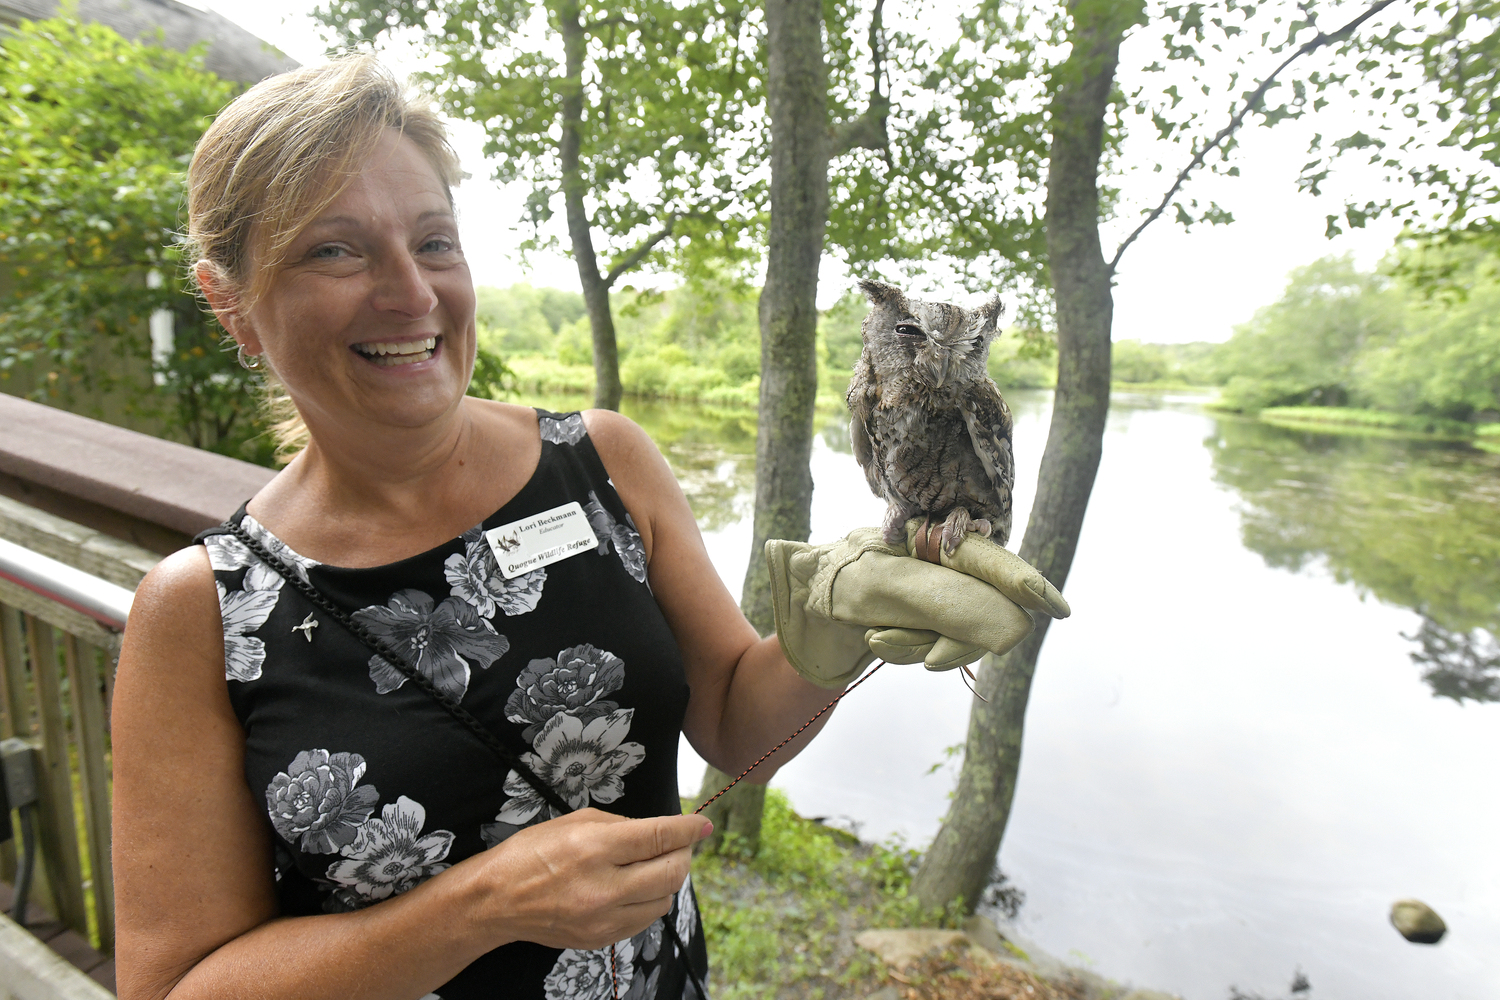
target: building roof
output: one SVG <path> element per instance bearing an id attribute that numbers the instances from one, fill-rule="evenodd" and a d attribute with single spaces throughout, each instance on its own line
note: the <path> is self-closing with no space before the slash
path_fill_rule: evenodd
<path id="1" fill-rule="evenodd" d="M 131 40 L 161 30 L 165 47 L 182 51 L 200 42 L 210 42 L 205 58 L 205 67 L 224 79 L 244 83 L 254 83 L 268 76 L 295 68 L 299 64 L 275 48 L 217 13 L 199 10 L 173 0 L 77 0 L 77 16 L 83 20 L 107 25 Z M 0 24 L 29 20 L 42 20 L 55 16 L 59 10 L 58 0 L 0 0 Z"/>

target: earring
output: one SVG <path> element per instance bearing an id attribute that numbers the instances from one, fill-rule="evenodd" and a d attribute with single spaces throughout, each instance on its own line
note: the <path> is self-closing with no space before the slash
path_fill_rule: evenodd
<path id="1" fill-rule="evenodd" d="M 243 344 L 237 346 L 237 360 L 239 365 L 243 368 L 249 371 L 259 371 L 266 367 L 261 355 L 248 355 Z"/>

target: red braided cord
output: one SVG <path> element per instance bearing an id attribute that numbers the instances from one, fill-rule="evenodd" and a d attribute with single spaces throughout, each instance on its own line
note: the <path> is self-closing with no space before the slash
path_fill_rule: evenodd
<path id="1" fill-rule="evenodd" d="M 886 661 L 877 660 L 875 666 L 837 696 L 788 737 L 746 768 L 741 774 L 696 808 L 694 814 L 698 814 L 736 785 L 757 767 L 793 740 L 831 709 L 843 698 L 875 673 Z"/>

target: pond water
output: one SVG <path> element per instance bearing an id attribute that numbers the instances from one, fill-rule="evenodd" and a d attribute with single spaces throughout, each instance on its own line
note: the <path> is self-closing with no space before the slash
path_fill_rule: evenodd
<path id="1" fill-rule="evenodd" d="M 1299 968 L 1319 1000 L 1500 998 L 1500 659 L 1488 636 L 1500 632 L 1500 457 L 1462 447 L 1304 433 L 1206 413 L 1190 398 L 1116 396 L 1106 434 L 1104 457 L 1066 593 L 1076 613 L 1050 629 L 1031 696 L 1022 769 L 1000 864 L 1027 896 L 1016 928 L 1049 951 L 1115 979 L 1206 1000 L 1242 992 L 1282 998 Z M 803 815 L 835 817 L 870 840 L 896 836 L 923 847 L 938 828 L 957 769 L 944 749 L 963 742 L 971 697 L 958 676 L 890 666 L 841 705 L 818 740 L 774 779 Z M 661 444 L 692 498 L 717 568 L 737 593 L 749 553 L 754 419 L 659 406 L 626 408 Z M 813 542 L 831 540 L 882 515 L 849 454 L 842 421 L 830 415 L 816 442 Z M 1017 540 L 1024 529 L 1051 408 L 1047 393 L 1016 393 Z M 1449 936 L 1436 948 L 1407 944 L 1386 921 L 1391 902 L 1411 895 L 1427 901 L 1449 922 Z M 703 765 L 684 745 L 681 783 L 696 793 Z"/>

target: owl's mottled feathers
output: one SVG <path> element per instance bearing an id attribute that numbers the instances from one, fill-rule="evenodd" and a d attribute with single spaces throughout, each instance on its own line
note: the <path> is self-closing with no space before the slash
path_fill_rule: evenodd
<path id="1" fill-rule="evenodd" d="M 906 520 L 921 515 L 943 523 L 943 543 L 951 554 L 967 531 L 976 531 L 1005 545 L 1011 530 L 1014 471 L 1011 412 L 985 367 L 1001 310 L 998 297 L 975 309 L 910 298 L 893 285 L 867 280 L 859 284 L 873 306 L 862 325 L 863 351 L 855 366 L 848 393 L 854 453 L 873 492 L 889 503 L 883 534 L 892 545 L 904 542 Z"/>

